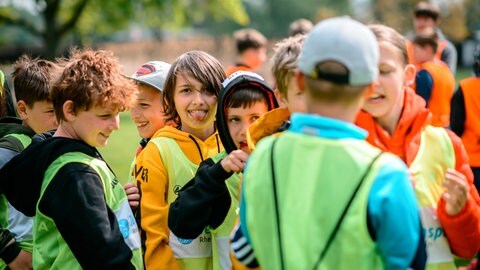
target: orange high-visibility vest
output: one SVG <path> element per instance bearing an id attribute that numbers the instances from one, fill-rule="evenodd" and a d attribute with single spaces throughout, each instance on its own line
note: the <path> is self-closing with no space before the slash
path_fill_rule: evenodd
<path id="1" fill-rule="evenodd" d="M 461 81 L 460 84 L 463 93 L 465 105 L 466 116 L 465 120 L 464 131 L 461 138 L 464 146 L 467 152 L 469 159 L 470 166 L 475 167 L 480 167 L 480 78 L 476 78 L 472 77 Z"/>
<path id="2" fill-rule="evenodd" d="M 450 122 L 451 99 L 455 88 L 455 78 L 446 64 L 440 61 L 430 61 L 422 64 L 420 70 L 424 69 L 432 76 L 433 82 L 431 93 L 431 97 L 428 103 L 428 107 L 432 113 L 432 120 L 431 124 L 434 126 L 443 127 L 449 126 Z"/>
<path id="3" fill-rule="evenodd" d="M 420 68 L 420 64 L 415 61 L 413 57 L 413 43 L 407 39 L 406 44 L 409 63 L 414 64 L 418 71 Z M 447 41 L 445 40 L 440 40 L 438 43 L 438 45 L 437 50 L 435 55 L 435 59 L 440 60 L 441 60 L 441 56 L 447 44 Z"/>

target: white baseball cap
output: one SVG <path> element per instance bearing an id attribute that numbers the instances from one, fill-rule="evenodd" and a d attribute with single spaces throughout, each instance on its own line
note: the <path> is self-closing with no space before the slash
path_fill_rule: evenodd
<path id="1" fill-rule="evenodd" d="M 140 67 L 137 70 L 130 78 L 138 82 L 145 84 L 154 88 L 162 92 L 164 87 L 165 81 L 171 65 L 165 62 L 161 61 L 151 61 L 144 64 Z"/>
<path id="2" fill-rule="evenodd" d="M 322 20 L 308 34 L 304 42 L 298 62 L 298 67 L 301 72 L 316 79 L 322 79 L 337 83 L 358 86 L 367 85 L 375 81 L 378 75 L 379 50 L 377 41 L 374 35 L 368 27 L 361 23 L 354 20 L 346 16 Z M 317 65 L 326 61 L 335 61 L 345 66 L 348 70 L 348 74 L 343 75 L 339 74 L 326 73 L 318 70 Z"/>

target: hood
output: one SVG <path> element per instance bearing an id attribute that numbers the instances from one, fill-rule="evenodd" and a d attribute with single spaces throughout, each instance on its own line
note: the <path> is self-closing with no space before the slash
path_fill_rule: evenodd
<path id="1" fill-rule="evenodd" d="M 202 140 L 189 133 L 180 130 L 176 127 L 170 126 L 165 126 L 156 132 L 151 139 L 152 140 L 159 137 L 163 137 L 170 138 L 176 141 L 176 142 L 182 151 L 189 160 L 195 164 L 198 164 L 202 161 L 214 155 L 219 153 L 224 150 L 223 146 L 219 138 L 218 132 L 213 133 L 213 134 L 204 140 Z"/>
<path id="2" fill-rule="evenodd" d="M 263 90 L 268 98 L 269 104 L 268 109 L 271 110 L 279 107 L 273 91 L 260 75 L 252 72 L 244 71 L 238 71 L 229 76 L 223 83 L 220 91 L 216 117 L 218 131 L 223 145 L 227 153 L 237 149 L 229 132 L 227 123 L 226 104 L 231 94 L 237 89 L 247 86 Z"/>
<path id="3" fill-rule="evenodd" d="M 67 138 L 57 137 L 52 137 L 53 132 L 35 135 L 32 142 L 26 149 L 16 156 L 0 170 L 0 191 L 6 196 L 8 201 L 19 211 L 28 216 L 35 216 L 36 206 L 39 199 L 42 184 L 45 171 L 55 159 L 68 152 L 81 152 L 94 157 L 101 157 L 96 149 L 81 141 Z"/>
<path id="4" fill-rule="evenodd" d="M 277 108 L 268 112 L 263 115 L 252 124 L 249 126 L 247 134 L 247 139 L 248 147 L 251 153 L 256 147 L 256 144 L 263 138 L 270 135 L 287 130 L 290 124 L 289 120 L 290 118 L 290 111 L 286 108 Z"/>
<path id="5" fill-rule="evenodd" d="M 409 164 L 414 157 L 418 149 L 419 141 L 419 136 L 418 136 L 423 128 L 430 123 L 431 115 L 428 109 L 425 108 L 425 101 L 411 89 L 407 88 L 404 93 L 405 94 L 403 108 L 401 115 L 394 133 L 391 135 L 379 125 L 377 125 L 373 117 L 369 114 L 363 111 L 358 114 L 356 121 L 357 125 L 368 131 L 367 141 L 385 151 L 391 152 L 399 157 L 405 162 Z"/>
<path id="6" fill-rule="evenodd" d="M 22 125 L 22 120 L 18 118 L 12 117 L 5 117 L 0 119 L 0 137 L 3 137 L 9 134 L 24 134 L 30 137 L 31 137 L 36 133 L 30 128 L 26 127 Z"/>

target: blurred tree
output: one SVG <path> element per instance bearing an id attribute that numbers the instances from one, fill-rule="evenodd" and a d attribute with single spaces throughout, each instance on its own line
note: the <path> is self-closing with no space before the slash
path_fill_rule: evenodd
<path id="1" fill-rule="evenodd" d="M 395 29 L 401 33 L 405 33 L 412 30 L 413 12 L 415 5 L 420 1 L 416 0 L 372 0 L 373 6 L 373 19 L 378 22 L 389 26 Z"/>
<path id="2" fill-rule="evenodd" d="M 113 1 L 105 0 L 25 0 L 21 1 L 9 0 L 2 0 L 0 4 L 0 24 L 20 27 L 33 36 L 40 38 L 43 44 L 45 57 L 51 59 L 55 57 L 65 36 L 75 30 L 76 34 L 82 36 L 93 33 L 100 34 L 111 33 L 116 30 L 125 29 L 133 23 L 139 25 L 153 27 L 167 27 L 171 28 L 185 26 L 191 23 L 198 22 L 210 16 L 218 20 L 223 19 L 229 19 L 241 24 L 248 24 L 248 17 L 240 0 L 204 0 L 200 1 L 182 0 L 117 0 Z"/>
<path id="3" fill-rule="evenodd" d="M 351 8 L 350 3 L 353 0 L 304 0 L 300 1 L 282 0 L 243 0 L 243 3 L 250 19 L 248 26 L 257 29 L 269 38 L 281 38 L 287 36 L 290 23 L 300 18 L 308 19 L 315 23 L 321 19 L 328 17 L 349 14 L 351 14 Z M 245 26 L 232 22 L 219 24 L 212 20 L 207 19 L 204 23 L 202 23 L 197 26 L 211 33 L 220 34 L 226 34 L 230 35 L 233 31 Z"/>
<path id="4" fill-rule="evenodd" d="M 457 43 L 465 40 L 469 36 L 469 32 L 467 26 L 467 18 L 466 7 L 465 3 L 456 1 L 457 2 L 451 2 L 444 10 L 442 16 L 441 27 L 445 35 L 449 37 L 452 41 Z"/>
<path id="5" fill-rule="evenodd" d="M 445 34 L 454 42 L 460 42 L 469 36 L 469 24 L 471 29 L 475 29 L 471 22 L 475 20 L 479 23 L 480 11 L 479 0 L 462 0 L 460 1 L 441 1 L 442 5 L 439 6 L 441 11 L 441 22 L 440 27 Z M 411 32 L 413 28 L 413 11 L 416 5 L 421 0 L 372 0 L 373 18 L 377 22 L 382 23 L 394 28 L 401 33 Z"/>

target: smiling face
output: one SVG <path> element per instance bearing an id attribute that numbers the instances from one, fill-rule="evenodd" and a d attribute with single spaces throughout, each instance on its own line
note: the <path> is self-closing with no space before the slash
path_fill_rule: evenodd
<path id="1" fill-rule="evenodd" d="M 388 42 L 380 42 L 379 45 L 380 56 L 379 67 L 379 76 L 378 81 L 373 92 L 364 104 L 363 109 L 369 113 L 375 118 L 380 121 L 392 121 L 396 122 L 400 116 L 403 107 L 404 95 L 404 85 L 413 78 L 415 70 L 413 66 L 409 65 L 405 66 L 400 52 L 395 46 Z"/>
<path id="2" fill-rule="evenodd" d="M 196 136 L 201 139 L 205 139 L 214 132 L 214 124 L 217 107 L 217 98 L 214 93 L 209 92 L 205 89 L 203 84 L 198 80 L 189 74 L 183 73 L 178 73 L 174 91 L 174 103 L 181 122 L 181 130 Z"/>
<path id="3" fill-rule="evenodd" d="M 245 152 L 249 153 L 246 137 L 246 133 L 250 125 L 262 115 L 268 111 L 268 106 L 264 101 L 261 101 L 250 104 L 252 105 L 248 107 L 231 108 L 231 107 L 227 109 L 227 123 L 229 132 L 232 139 L 237 149 L 243 150 Z"/>
<path id="4" fill-rule="evenodd" d="M 149 86 L 142 84 L 138 84 L 139 88 L 139 93 L 135 105 L 131 108 L 130 115 L 136 126 L 139 134 L 141 138 L 147 139 L 152 137 L 156 131 L 160 129 L 165 126 L 164 113 L 163 115 L 162 93 L 159 91 Z"/>
<path id="5" fill-rule="evenodd" d="M 118 130 L 120 124 L 119 121 L 119 111 L 111 108 L 111 107 L 96 106 L 88 110 L 80 110 L 75 113 L 72 112 L 68 103 L 73 101 L 67 101 L 64 106 L 68 110 L 64 110 L 66 116 L 66 121 L 62 122 L 61 125 L 62 132 L 67 131 L 67 137 L 84 141 L 84 142 L 93 147 L 98 147 L 106 145 L 111 134 L 114 130 Z"/>

